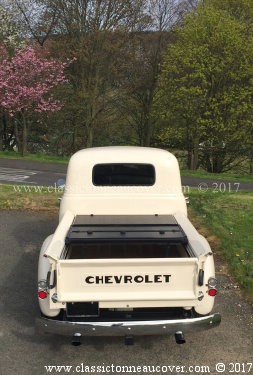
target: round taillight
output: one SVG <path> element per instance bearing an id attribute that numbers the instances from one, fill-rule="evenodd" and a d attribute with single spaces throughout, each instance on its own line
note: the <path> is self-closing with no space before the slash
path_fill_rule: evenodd
<path id="1" fill-rule="evenodd" d="M 214 296 L 212 297 L 216 296 L 217 292 L 217 290 L 213 288 L 209 289 L 208 292 L 209 296 Z"/>
<path id="2" fill-rule="evenodd" d="M 41 299 L 43 299 L 47 298 L 47 293 L 44 291 L 39 291 L 38 293 L 38 297 Z"/>

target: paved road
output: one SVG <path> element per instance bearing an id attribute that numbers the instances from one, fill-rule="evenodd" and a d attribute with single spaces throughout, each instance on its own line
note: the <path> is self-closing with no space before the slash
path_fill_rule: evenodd
<path id="1" fill-rule="evenodd" d="M 186 337 L 187 343 L 183 345 L 176 345 L 173 337 L 138 337 L 134 346 L 125 347 L 121 338 L 87 338 L 81 347 L 76 348 L 70 345 L 70 339 L 53 336 L 38 336 L 34 330 L 34 321 L 39 312 L 36 299 L 36 278 L 39 249 L 44 238 L 53 231 L 57 223 L 55 217 L 37 213 L 21 212 L 8 212 L 2 211 L 0 215 L 1 244 L 0 259 L 0 333 L 1 348 L 0 353 L 0 375 L 43 375 L 47 373 L 44 366 L 53 365 L 69 365 L 74 366 L 69 373 L 76 374 L 75 366 L 80 366 L 82 362 L 88 366 L 102 365 L 165 366 L 172 365 L 185 366 L 178 374 L 193 370 L 190 366 L 198 366 L 192 374 L 219 374 L 215 370 L 216 363 L 224 363 L 228 369 L 222 373 L 228 375 L 236 372 L 228 372 L 234 368 L 230 363 L 239 362 L 242 370 L 236 373 L 243 374 L 243 364 L 253 361 L 253 314 L 252 307 L 242 299 L 232 280 L 225 274 L 223 265 L 217 260 L 218 277 L 221 285 L 221 289 L 216 301 L 216 311 L 221 311 L 223 318 L 222 323 L 218 328 L 201 333 L 190 334 Z M 145 368 L 140 374 L 161 374 L 166 372 L 145 372 Z M 245 364 L 245 371 L 249 368 Z M 62 374 L 68 373 L 62 370 Z M 204 368 L 200 366 L 209 366 Z M 250 373 L 253 374 L 253 368 Z"/>
<path id="2" fill-rule="evenodd" d="M 7 159 L 0 159 L 0 183 L 28 185 L 47 186 L 53 186 L 60 179 L 65 177 L 67 169 L 67 166 L 63 164 L 42 163 L 34 161 Z M 240 190 L 244 190 L 253 191 L 253 182 L 243 182 L 233 181 L 229 182 L 225 180 L 209 179 L 190 177 L 182 177 L 182 183 L 185 188 L 185 194 L 187 191 L 188 187 L 198 187 L 203 190 L 218 190 L 224 191 L 233 190 L 231 191 Z"/>
<path id="3" fill-rule="evenodd" d="M 0 183 L 11 184 L 31 185 L 44 186 L 53 186 L 60 179 L 65 177 L 67 169 L 67 165 L 61 164 L 42 163 L 40 162 L 24 160 L 8 159 L 0 159 Z"/>

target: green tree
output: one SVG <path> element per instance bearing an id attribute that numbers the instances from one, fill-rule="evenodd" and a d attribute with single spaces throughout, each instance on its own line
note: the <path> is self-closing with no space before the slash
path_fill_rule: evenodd
<path id="1" fill-rule="evenodd" d="M 18 27 L 14 20 L 13 14 L 5 9 L 1 3 L 0 6 L 0 54 L 2 58 L 6 52 L 7 52 L 10 57 L 14 54 L 15 50 L 24 47 L 24 44 L 20 36 L 20 32 Z M 13 122 L 8 119 L 5 114 L 1 109 L 0 114 L 0 150 L 10 149 L 13 146 L 14 132 Z"/>
<path id="2" fill-rule="evenodd" d="M 246 143 L 249 136 L 253 117 L 253 108 L 252 103 L 253 87 L 252 83 L 253 73 L 253 35 L 247 24 L 240 17 L 236 17 L 224 9 L 217 8 L 210 2 L 204 1 L 189 15 L 185 19 L 183 26 L 175 32 L 176 42 L 169 46 L 162 69 L 156 96 L 156 111 L 168 127 L 168 136 L 172 133 L 177 137 L 185 140 L 185 147 L 188 152 L 188 167 L 195 170 L 201 161 L 207 170 L 213 172 L 220 172 L 229 168 L 233 160 L 238 157 L 238 153 Z"/>
<path id="3" fill-rule="evenodd" d="M 55 29 L 56 24 L 58 15 L 58 9 L 54 8 L 52 9 L 50 5 L 50 1 L 46 2 L 42 0 L 9 0 L 8 3 L 8 7 L 13 14 L 15 14 L 16 23 L 17 23 L 22 31 L 23 36 L 28 39 L 32 39 L 38 43 L 42 48 L 44 45 Z"/>
<path id="4" fill-rule="evenodd" d="M 94 131 L 100 123 L 106 123 L 107 119 L 111 118 L 113 110 L 113 104 L 117 95 L 117 89 L 116 85 L 118 73 L 121 68 L 119 65 L 122 48 L 128 38 L 129 33 L 137 29 L 141 24 L 145 23 L 145 18 L 143 14 L 143 0 L 116 1 L 112 0 L 106 1 L 93 0 L 83 1 L 72 1 L 50 0 L 50 6 L 58 10 L 57 29 L 61 37 L 55 40 L 55 46 L 54 53 L 59 54 L 66 53 L 76 57 L 77 59 L 70 72 L 71 76 L 70 80 L 73 90 L 72 94 L 75 98 L 76 115 L 75 118 L 75 127 L 82 129 L 83 137 L 83 144 L 87 147 L 93 146 L 94 142 Z"/>
<path id="5" fill-rule="evenodd" d="M 190 10 L 193 6 L 193 2 L 189 0 L 146 0 L 146 16 L 149 21 L 148 29 L 131 35 L 131 41 L 127 45 L 127 58 L 124 63 L 124 68 L 121 79 L 121 89 L 118 96 L 119 108 L 121 108 L 123 115 L 127 120 L 133 132 L 133 142 L 143 146 L 149 146 L 155 143 L 159 121 L 152 111 L 156 86 L 161 67 L 162 58 L 168 44 L 171 40 L 171 31 L 175 25 L 181 22 L 184 14 Z"/>
<path id="6" fill-rule="evenodd" d="M 18 26 L 15 22 L 13 14 L 7 10 L 0 4 L 0 39 L 1 45 L 4 45 L 8 52 L 11 54 L 18 48 L 23 48 L 24 44 L 21 38 L 20 33 Z"/>
<path id="7" fill-rule="evenodd" d="M 205 5 L 205 1 L 208 4 L 209 4 L 217 9 L 224 10 L 229 16 L 238 20 L 242 22 L 250 27 L 252 27 L 253 16 L 253 12 L 252 1 L 250 0 L 210 0 L 206 1 L 207 0 L 202 0 L 202 1 Z"/>

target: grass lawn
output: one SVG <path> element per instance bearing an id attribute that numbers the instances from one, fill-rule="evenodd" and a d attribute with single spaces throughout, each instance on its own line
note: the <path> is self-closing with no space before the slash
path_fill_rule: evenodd
<path id="1" fill-rule="evenodd" d="M 18 153 L 11 151 L 0 151 L 0 158 L 20 159 L 23 160 L 29 160 L 41 162 L 50 163 L 56 163 L 67 164 L 69 160 L 69 157 L 68 157 L 62 156 L 64 157 L 57 156 L 53 156 L 41 154 L 27 154 L 27 155 L 23 157 Z"/>
<path id="2" fill-rule="evenodd" d="M 203 178 L 208 178 L 210 179 L 221 180 L 236 181 L 253 182 L 253 175 L 241 174 L 230 173 L 228 172 L 219 174 L 217 173 L 211 173 L 203 171 L 199 171 L 182 170 L 181 172 L 182 176 L 196 177 Z"/>
<path id="3" fill-rule="evenodd" d="M 30 192 L 28 191 L 21 190 L 21 187 L 17 185 L 8 185 L 0 184 L 0 210 L 32 210 L 37 211 L 58 212 L 59 208 L 59 202 L 58 198 L 63 194 L 55 191 L 49 192 L 46 188 L 27 186 L 26 189 L 30 189 Z M 38 190 L 41 189 L 41 191 Z"/>
<path id="4" fill-rule="evenodd" d="M 251 301 L 253 302 L 253 196 L 252 192 L 225 193 L 201 192 L 192 188 L 189 194 L 190 201 L 189 208 L 190 217 L 193 222 L 198 228 L 208 239 L 213 249 L 221 254 L 226 260 L 230 270 Z M 62 196 L 62 192 L 49 191 L 45 188 L 38 192 L 39 187 L 27 187 L 30 191 L 20 191 L 20 187 L 16 185 L 0 185 L 0 210 L 27 210 L 44 211 L 58 213 L 59 207 L 58 197 Z"/>
<path id="5" fill-rule="evenodd" d="M 228 264 L 230 270 L 239 284 L 247 293 L 251 301 L 253 301 L 253 192 L 223 193 L 214 193 L 210 192 L 202 193 L 192 190 L 189 195 L 190 201 L 189 209 L 191 218 L 195 225 L 205 228 L 204 234 L 209 235 L 214 246 L 225 258 Z"/>

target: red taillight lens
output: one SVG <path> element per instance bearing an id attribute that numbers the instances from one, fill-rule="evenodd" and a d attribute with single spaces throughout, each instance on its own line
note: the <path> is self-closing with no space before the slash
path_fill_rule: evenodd
<path id="1" fill-rule="evenodd" d="M 217 292 L 217 290 L 213 288 L 209 289 L 208 292 L 209 296 L 216 296 Z"/>
<path id="2" fill-rule="evenodd" d="M 39 291 L 38 293 L 38 297 L 41 299 L 43 299 L 47 298 L 47 293 L 44 291 Z"/>

